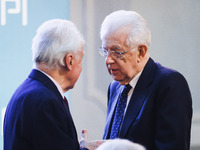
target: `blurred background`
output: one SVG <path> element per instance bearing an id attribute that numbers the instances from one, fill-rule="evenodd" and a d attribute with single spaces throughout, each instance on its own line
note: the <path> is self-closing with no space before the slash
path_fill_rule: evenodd
<path id="1" fill-rule="evenodd" d="M 99 34 L 100 26 L 105 16 L 114 11 L 122 9 L 136 11 L 146 19 L 150 27 L 152 34 L 152 43 L 150 49 L 150 54 L 153 59 L 163 65 L 177 70 L 184 75 L 187 80 L 191 90 L 193 101 L 193 116 L 191 138 L 191 150 L 200 150 L 200 77 L 200 68 L 199 70 L 200 60 L 199 49 L 198 45 L 200 42 L 200 0 L 170 0 L 166 1 L 154 0 L 67 0 L 42 0 L 38 1 L 30 0 L 0 0 L 0 18 L 1 22 L 0 27 L 0 114 L 0 150 L 3 150 L 3 119 L 5 110 L 8 102 L 14 91 L 29 74 L 32 68 L 32 60 L 31 43 L 36 30 L 44 21 L 57 18 L 66 19 L 73 21 L 84 36 L 86 41 L 85 48 L 85 55 L 83 59 L 83 70 L 81 75 L 74 88 L 65 94 L 70 101 L 70 107 L 80 141 L 82 128 L 88 130 L 88 136 L 89 140 L 96 140 L 102 138 L 106 116 L 107 92 L 107 88 L 112 79 L 109 75 L 105 66 L 105 60 L 98 54 L 98 49 L 101 45 Z"/>

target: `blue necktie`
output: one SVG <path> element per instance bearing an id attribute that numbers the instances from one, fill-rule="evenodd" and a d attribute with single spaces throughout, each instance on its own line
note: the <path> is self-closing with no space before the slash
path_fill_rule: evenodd
<path id="1" fill-rule="evenodd" d="M 128 93 L 132 87 L 129 84 L 125 86 L 121 94 L 118 99 L 117 106 L 115 112 L 114 118 L 113 121 L 110 135 L 110 139 L 114 139 L 114 138 L 118 137 L 118 134 L 122 119 L 124 114 L 124 109 L 125 111 L 127 101 Z"/>

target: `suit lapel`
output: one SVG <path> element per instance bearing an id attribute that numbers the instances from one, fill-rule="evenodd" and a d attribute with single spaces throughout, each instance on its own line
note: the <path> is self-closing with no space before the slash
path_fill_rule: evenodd
<path id="1" fill-rule="evenodd" d="M 132 95 L 127 109 L 126 114 L 122 123 L 121 129 L 119 135 L 119 137 L 124 137 L 126 134 L 128 130 L 131 125 L 135 120 L 139 113 L 145 101 L 145 98 L 149 91 L 149 89 L 148 87 L 151 83 L 153 79 L 155 70 L 156 70 L 156 66 L 153 60 L 150 58 L 145 67 L 140 77 Z"/>
<path id="2" fill-rule="evenodd" d="M 134 122 L 140 111 L 142 106 L 143 106 L 145 99 L 146 94 L 148 93 L 147 91 L 143 89 L 144 90 L 137 90 L 135 89 L 132 96 L 128 106 L 127 111 L 122 123 L 121 129 L 119 135 L 120 137 L 124 137 L 128 130 L 128 129 L 132 123 L 133 122 Z"/>
<path id="3" fill-rule="evenodd" d="M 117 101 L 119 97 L 119 95 L 123 88 L 123 86 L 119 85 L 117 86 L 120 86 L 115 88 L 110 90 L 113 90 L 109 93 L 114 94 L 109 97 L 113 97 L 109 99 L 113 101 L 109 104 L 111 104 L 111 106 L 107 108 L 111 108 L 107 111 L 109 111 L 108 114 L 106 121 L 104 136 L 103 135 L 104 139 L 108 138 L 108 136 L 107 138 L 108 134 L 111 124 L 112 118 L 114 114 L 117 103 Z"/>
<path id="4" fill-rule="evenodd" d="M 73 119 L 72 117 L 69 109 L 66 105 L 64 101 L 62 96 L 56 86 L 51 80 L 51 79 L 41 72 L 39 70 L 33 69 L 30 74 L 29 77 L 30 78 L 35 79 L 33 80 L 37 80 L 43 84 L 54 93 L 56 94 L 54 95 L 56 95 L 58 99 L 54 99 L 56 100 L 60 100 L 64 107 L 65 107 L 64 111 L 65 110 L 67 117 L 69 117 L 71 120 L 72 124 L 71 124 L 74 130 L 71 130 L 71 132 L 75 132 L 73 134 L 74 138 L 73 136 L 72 138 L 77 141 L 77 134 L 76 129 L 74 125 Z"/>
<path id="5" fill-rule="evenodd" d="M 54 93 L 55 93 L 55 94 L 61 102 L 62 104 L 63 102 L 63 104 L 66 109 L 65 108 L 66 112 L 70 115 L 71 118 L 71 116 L 70 112 L 65 103 L 62 96 L 61 95 L 55 84 L 51 81 L 51 79 L 41 72 L 39 70 L 33 69 L 29 76 L 31 78 L 39 81 L 45 85 L 47 87 Z"/>
<path id="6" fill-rule="evenodd" d="M 57 95 L 58 98 L 63 100 L 63 99 L 55 84 L 50 80 L 52 79 L 50 79 L 44 74 L 38 70 L 34 69 L 33 69 L 29 76 L 29 77 L 39 81 L 45 85 L 47 87 L 53 92 Z"/>

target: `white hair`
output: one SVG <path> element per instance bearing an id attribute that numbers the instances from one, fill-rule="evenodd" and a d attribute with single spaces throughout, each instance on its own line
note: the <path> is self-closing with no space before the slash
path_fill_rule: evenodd
<path id="1" fill-rule="evenodd" d="M 132 11 L 119 10 L 112 13 L 107 16 L 106 17 L 103 22 L 101 26 L 100 32 L 100 36 L 101 40 L 103 40 L 105 39 L 107 35 L 111 34 L 117 30 L 127 30 L 127 26 L 128 27 L 129 31 L 130 32 L 128 37 L 126 43 L 128 46 L 132 46 L 136 45 L 143 44 L 147 46 L 147 48 L 149 48 L 151 41 L 151 32 L 145 19 L 140 15 L 136 12 Z"/>
<path id="2" fill-rule="evenodd" d="M 115 139 L 113 140 L 109 140 L 100 145 L 96 150 L 146 150 L 142 145 L 135 143 L 132 142 L 128 140 L 124 139 Z"/>
<path id="3" fill-rule="evenodd" d="M 75 56 L 79 50 L 80 51 L 85 41 L 84 41 L 83 37 L 76 27 L 71 21 L 60 19 L 54 19 L 45 22 L 38 28 L 35 37 L 33 38 L 32 45 L 33 61 L 35 66 L 41 62 L 46 64 L 49 69 L 54 68 L 58 68 L 59 66 L 63 66 L 65 65 L 64 61 L 64 57 L 65 57 L 67 53 L 73 53 Z"/>

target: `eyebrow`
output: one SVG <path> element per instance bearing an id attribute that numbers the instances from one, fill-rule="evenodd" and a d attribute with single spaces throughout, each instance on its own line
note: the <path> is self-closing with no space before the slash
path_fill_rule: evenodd
<path id="1" fill-rule="evenodd" d="M 109 48 L 111 51 L 116 50 L 123 50 L 121 47 L 117 46 L 113 46 Z M 104 47 L 103 48 L 108 51 L 108 49 Z"/>

